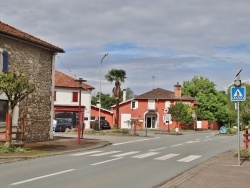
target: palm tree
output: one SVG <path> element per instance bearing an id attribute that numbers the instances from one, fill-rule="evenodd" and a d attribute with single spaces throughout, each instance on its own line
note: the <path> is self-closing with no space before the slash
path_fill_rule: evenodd
<path id="1" fill-rule="evenodd" d="M 116 128 L 118 128 L 119 118 L 119 100 L 121 99 L 123 92 L 121 89 L 121 83 L 125 83 L 126 73 L 124 70 L 120 69 L 121 70 L 113 69 L 109 71 L 108 74 L 105 75 L 106 80 L 112 83 L 115 82 L 115 86 L 112 91 L 115 98 L 116 104 L 116 121 L 115 119 Z"/>

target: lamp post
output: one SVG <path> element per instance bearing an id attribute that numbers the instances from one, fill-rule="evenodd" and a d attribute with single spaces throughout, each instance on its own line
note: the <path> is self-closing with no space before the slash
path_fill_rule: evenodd
<path id="1" fill-rule="evenodd" d="M 102 62 L 105 57 L 109 55 L 108 54 L 107 52 L 106 55 L 105 53 L 102 59 L 101 58 L 100 71 L 100 82 L 99 97 L 99 129 L 100 131 L 101 120 L 101 116 L 100 118 L 101 114 L 101 79 L 102 73 L 101 75 L 102 67 Z"/>
<path id="2" fill-rule="evenodd" d="M 81 113 L 82 115 L 81 110 L 81 97 L 82 83 L 87 81 L 85 80 L 84 80 L 81 78 L 74 80 L 79 83 L 79 107 L 78 122 L 78 144 L 80 144 L 80 136 L 81 132 L 82 120 Z"/>

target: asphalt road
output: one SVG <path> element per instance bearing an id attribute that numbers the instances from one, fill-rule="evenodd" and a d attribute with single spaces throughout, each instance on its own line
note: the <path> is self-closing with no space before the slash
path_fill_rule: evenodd
<path id="1" fill-rule="evenodd" d="M 101 148 L 75 153 L 34 159 L 30 160 L 4 164 L 0 164 L 0 187 L 37 188 L 52 188 L 64 188 L 68 187 L 81 188 L 85 187 L 120 188 L 128 188 L 135 187 L 142 188 L 153 187 L 177 175 L 182 172 L 195 166 L 203 162 L 212 157 L 231 149 L 236 149 L 237 145 L 237 136 L 222 136 L 211 133 L 189 133 L 180 136 L 166 135 L 160 135 L 154 134 L 153 137 L 118 137 L 100 136 L 95 138 L 108 140 L 114 144 L 103 148 Z"/>

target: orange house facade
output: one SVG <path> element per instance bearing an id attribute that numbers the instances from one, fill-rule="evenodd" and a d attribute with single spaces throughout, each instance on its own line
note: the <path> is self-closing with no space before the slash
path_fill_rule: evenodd
<path id="1" fill-rule="evenodd" d="M 174 92 L 167 90 L 159 88 L 154 89 L 150 91 L 140 95 L 132 99 L 120 103 L 119 108 L 119 115 L 120 113 L 119 122 L 120 128 L 129 128 L 131 120 L 135 119 L 138 122 L 137 127 L 139 129 L 162 129 L 167 127 L 164 120 L 164 116 L 168 113 L 169 107 L 177 102 L 181 102 L 193 106 L 195 105 L 196 99 L 192 97 L 182 95 L 181 90 L 181 86 L 178 82 L 174 87 Z M 170 129 L 174 129 L 176 125 L 175 122 L 169 121 Z M 112 106 L 112 110 L 116 115 L 116 110 L 115 106 Z"/>

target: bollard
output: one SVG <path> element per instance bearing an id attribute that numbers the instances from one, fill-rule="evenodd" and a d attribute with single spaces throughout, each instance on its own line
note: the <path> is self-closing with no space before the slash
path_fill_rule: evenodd
<path id="1" fill-rule="evenodd" d="M 244 149 L 248 149 L 248 145 L 249 139 L 248 140 L 249 133 L 248 135 L 248 130 L 244 130 L 244 135 L 243 133 L 244 138 L 243 143 L 244 141 Z"/>

